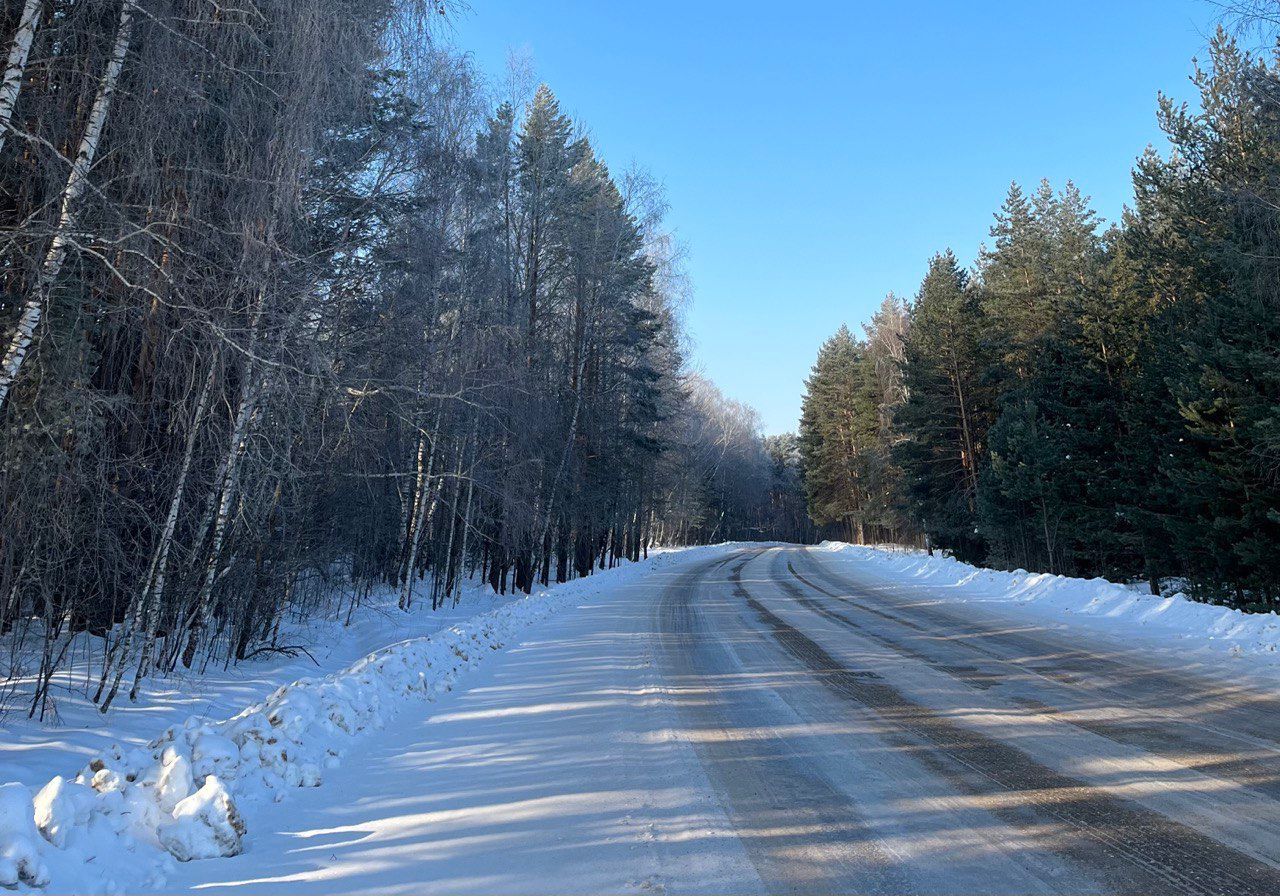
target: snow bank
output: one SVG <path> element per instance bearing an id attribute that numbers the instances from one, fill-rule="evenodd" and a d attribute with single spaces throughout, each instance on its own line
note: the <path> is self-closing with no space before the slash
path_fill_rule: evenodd
<path id="1" fill-rule="evenodd" d="M 296 680 L 230 719 L 214 723 L 198 715 L 170 728 L 145 747 L 114 747 L 90 761 L 72 780 L 54 777 L 36 794 L 18 782 L 0 786 L 0 887 L 85 893 L 159 886 L 177 861 L 236 855 L 245 849 L 245 825 L 236 801 L 263 799 L 282 801 L 291 788 L 319 786 L 352 741 L 384 726 L 411 699 L 431 700 L 452 688 L 460 677 L 540 619 L 594 594 L 648 574 L 686 554 L 671 552 L 518 599 L 434 634 L 388 646 L 327 677 Z M 697 553 L 723 551 L 727 546 L 693 549 Z"/>
<path id="2" fill-rule="evenodd" d="M 838 542 L 824 542 L 816 548 L 883 579 L 897 583 L 909 582 L 941 590 L 954 600 L 1010 601 L 1046 616 L 1072 615 L 1112 625 L 1128 633 L 1141 632 L 1218 649 L 1232 656 L 1255 654 L 1280 658 L 1280 617 L 1276 613 L 1252 614 L 1225 607 L 1192 601 L 1181 593 L 1166 597 L 1148 594 L 1145 588 L 1114 583 L 1101 578 L 1083 579 L 1019 570 L 1007 572 L 975 567 L 947 557 L 898 548 L 856 546 Z"/>

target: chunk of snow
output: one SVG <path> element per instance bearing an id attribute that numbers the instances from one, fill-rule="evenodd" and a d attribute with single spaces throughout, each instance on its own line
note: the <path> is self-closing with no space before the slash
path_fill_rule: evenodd
<path id="1" fill-rule="evenodd" d="M 48 884 L 49 876 L 41 855 L 42 838 L 37 830 L 32 795 L 28 788 L 18 783 L 0 784 L 0 886 L 15 887 L 21 884 L 39 887 Z"/>
<path id="2" fill-rule="evenodd" d="M 167 746 L 162 755 L 162 768 L 156 787 L 157 800 L 162 810 L 172 813 L 177 804 L 192 794 L 195 785 L 190 763 L 185 756 L 173 746 Z"/>
<path id="3" fill-rule="evenodd" d="M 56 775 L 37 794 L 34 800 L 34 821 L 47 841 L 56 847 L 66 847 L 68 833 L 87 824 L 92 813 L 97 795 L 92 789 Z"/>
<path id="4" fill-rule="evenodd" d="M 180 861 L 238 855 L 243 849 L 242 841 L 245 831 L 245 825 L 233 800 L 219 779 L 214 775 L 209 775 L 199 790 L 179 802 L 172 812 L 172 822 L 162 825 L 158 832 L 160 842 L 170 854 Z"/>
<path id="5" fill-rule="evenodd" d="M 240 759 L 239 747 L 234 741 L 206 727 L 200 729 L 192 747 L 192 767 L 194 776 L 199 779 L 212 775 L 231 776 Z"/>

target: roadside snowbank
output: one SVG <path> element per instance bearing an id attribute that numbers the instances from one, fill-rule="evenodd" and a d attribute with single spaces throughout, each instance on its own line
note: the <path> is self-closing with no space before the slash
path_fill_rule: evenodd
<path id="1" fill-rule="evenodd" d="M 106 645 L 101 637 L 85 633 L 76 634 L 68 650 L 64 668 L 54 675 L 46 720 L 42 721 L 26 718 L 40 657 L 32 652 L 24 668 L 4 670 L 14 677 L 3 683 L 15 692 L 8 702 L 9 712 L 0 712 L 0 782 L 17 781 L 37 790 L 52 777 L 80 767 L 117 744 L 127 747 L 146 747 L 165 727 L 182 724 L 188 717 L 229 718 L 248 705 L 263 701 L 280 687 L 303 677 L 320 677 L 348 667 L 371 652 L 392 643 L 433 634 L 517 599 L 517 594 L 497 595 L 478 582 L 464 586 L 459 602 L 433 611 L 429 600 L 417 600 L 407 612 L 398 609 L 399 589 L 388 587 L 367 594 L 353 610 L 349 605 L 349 594 L 336 589 L 328 612 L 303 618 L 291 614 L 281 621 L 274 644 L 297 646 L 288 652 L 270 652 L 227 666 L 202 664 L 145 679 L 136 700 L 117 699 L 106 721 L 91 698 L 97 684 Z M 10 658 L 18 649 L 6 641 L 19 632 L 0 637 L 0 657 Z"/>
<path id="2" fill-rule="evenodd" d="M 947 557 L 898 548 L 857 546 L 839 542 L 824 542 L 816 548 L 886 581 L 926 585 L 933 589 L 950 589 L 948 596 L 961 601 L 975 600 L 1012 602 L 1045 616 L 1061 618 L 1065 613 L 1096 620 L 1128 633 L 1143 632 L 1239 656 L 1248 654 L 1280 659 L 1280 614 L 1249 614 L 1233 609 L 1193 601 L 1181 594 L 1164 597 L 1147 594 L 1146 589 L 1114 583 L 1101 578 L 1083 579 L 1019 570 L 1007 572 L 975 567 Z"/>
<path id="3" fill-rule="evenodd" d="M 20 782 L 0 785 L 0 886 L 83 893 L 159 886 L 177 861 L 235 855 L 244 849 L 245 827 L 236 801 L 285 798 L 290 788 L 319 786 L 353 741 L 384 726 L 411 698 L 430 700 L 452 688 L 461 676 L 546 616 L 686 557 L 690 551 L 654 554 L 648 560 L 581 579 L 509 603 L 431 635 L 388 646 L 329 676 L 296 680 L 226 721 L 212 722 L 198 715 L 170 728 L 145 747 L 114 747 L 90 761 L 71 781 L 57 776 L 35 793 Z M 728 546 L 691 549 L 699 555 L 724 551 Z"/>

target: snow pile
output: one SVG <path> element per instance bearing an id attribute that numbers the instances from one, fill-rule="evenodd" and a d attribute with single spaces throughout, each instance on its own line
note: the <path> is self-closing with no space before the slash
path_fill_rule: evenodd
<path id="1" fill-rule="evenodd" d="M 341 671 L 322 678 L 304 678 L 276 690 L 265 700 L 220 723 L 194 716 L 170 728 L 145 747 L 126 749 L 117 746 L 90 761 L 71 781 L 56 776 L 35 794 L 21 783 L 0 785 L 0 886 L 84 893 L 159 886 L 177 861 L 236 855 L 245 849 L 245 826 L 236 801 L 263 799 L 281 801 L 291 787 L 317 787 L 354 739 L 380 728 L 411 698 L 430 700 L 453 688 L 458 678 L 537 621 L 588 596 L 644 576 L 684 554 L 674 552 L 565 584 L 506 604 L 429 636 L 404 641 L 374 652 Z M 695 552 L 721 551 L 720 545 Z"/>
<path id="2" fill-rule="evenodd" d="M 837 542 L 823 542 L 818 549 L 888 582 L 917 584 L 935 589 L 958 601 L 1007 601 L 1047 616 L 1073 614 L 1125 629 L 1126 633 L 1140 631 L 1166 638 L 1201 642 L 1200 646 L 1218 648 L 1232 656 L 1255 654 L 1280 658 L 1280 617 L 1276 613 L 1252 614 L 1225 607 L 1196 602 L 1179 593 L 1165 597 L 1147 594 L 1145 588 L 1119 584 L 1101 578 L 1083 579 L 1019 570 L 1007 572 L 975 567 L 950 558 L 919 551 L 858 546 Z"/>
<path id="3" fill-rule="evenodd" d="M 21 784 L 11 783 L 0 786 L 0 886 L 15 887 L 21 882 L 38 887 L 49 883 L 49 873 L 41 857 L 40 838 L 37 832 L 32 798 L 29 790 Z"/>
<path id="4" fill-rule="evenodd" d="M 241 852 L 245 826 L 233 801 L 216 775 L 208 775 L 199 790 L 177 802 L 171 812 L 175 822 L 158 828 L 160 842 L 168 852 L 180 861 L 236 855 Z"/>

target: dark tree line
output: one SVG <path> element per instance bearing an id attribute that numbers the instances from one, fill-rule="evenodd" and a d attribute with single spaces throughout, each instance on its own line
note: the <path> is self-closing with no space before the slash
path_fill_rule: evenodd
<path id="1" fill-rule="evenodd" d="M 1197 69 L 1198 109 L 1161 97 L 1158 118 L 1171 146 L 1165 155 L 1148 149 L 1134 170 L 1135 202 L 1118 225 L 1103 230 L 1087 201 L 1069 182 L 1060 192 L 1043 183 L 1031 196 L 1013 185 L 973 271 L 966 271 L 949 251 L 937 255 L 891 342 L 896 378 L 884 376 L 879 364 L 889 302 L 860 341 L 843 329 L 823 347 L 808 386 L 801 437 L 810 510 L 817 523 L 844 523 L 855 538 L 914 535 L 971 562 L 1076 575 L 1179 582 L 1204 599 L 1265 610 L 1280 600 L 1280 369 L 1280 64 L 1273 55 L 1251 55 L 1219 31 L 1206 68 Z"/>
<path id="2" fill-rule="evenodd" d="M 0 622 L 15 668 L 36 680 L 30 712 L 46 711 L 49 684 L 85 631 L 100 645 L 94 696 L 103 709 L 157 671 L 237 660 L 272 647 L 282 620 L 330 611 L 335 588 L 345 589 L 348 612 L 374 588 L 396 588 L 401 606 L 455 600 L 464 579 L 479 575 L 501 591 L 560 581 L 643 554 L 651 544 L 803 535 L 804 522 L 782 494 L 795 466 L 765 449 L 755 416 L 688 373 L 683 362 L 679 254 L 662 228 L 662 196 L 642 174 L 614 175 L 548 89 L 492 105 L 466 57 L 440 47 L 430 32 L 443 7 L 397 0 L 7 0 L 0 29 L 10 40 L 0 99 L 0 313 L 4 342 L 0 382 Z"/>

